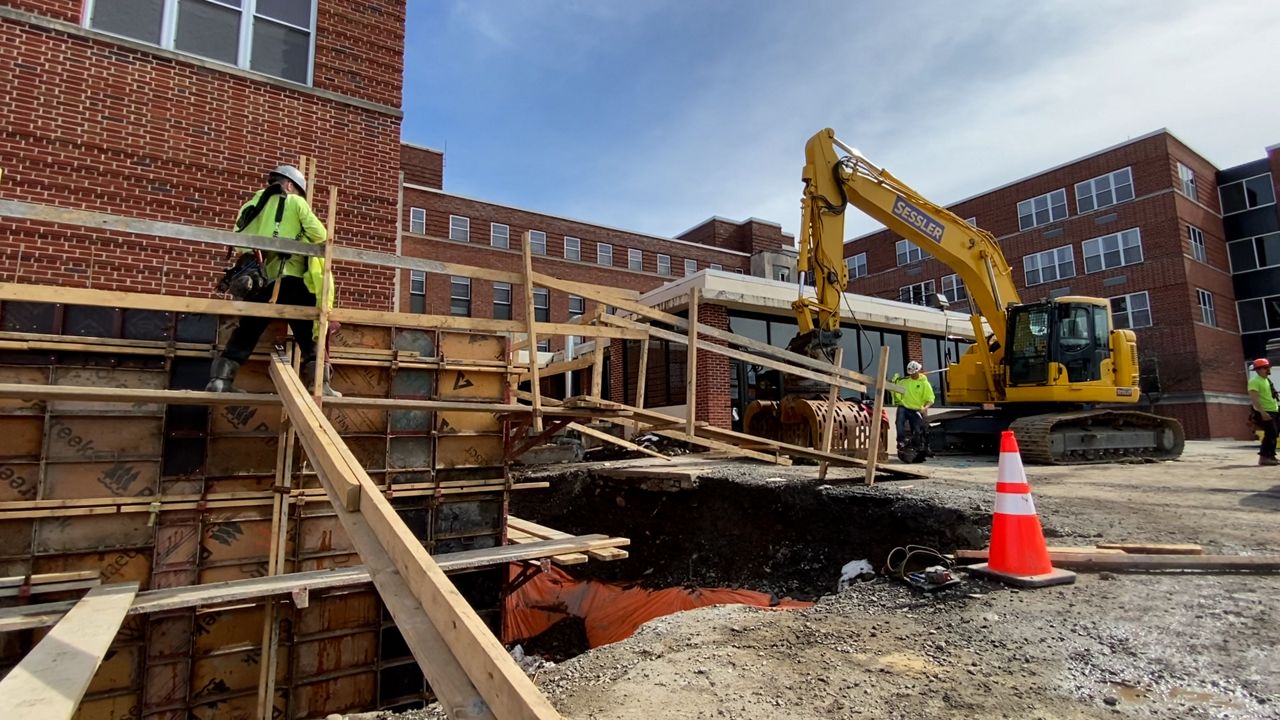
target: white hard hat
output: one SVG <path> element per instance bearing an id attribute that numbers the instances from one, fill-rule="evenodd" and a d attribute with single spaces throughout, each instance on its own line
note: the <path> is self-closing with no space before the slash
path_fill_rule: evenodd
<path id="1" fill-rule="evenodd" d="M 922 369 L 922 364 L 916 361 L 910 361 L 906 367 L 906 372 L 909 374 L 914 374 L 920 372 Z"/>
<path id="2" fill-rule="evenodd" d="M 276 168 L 268 174 L 268 180 L 277 177 L 281 177 L 287 179 L 299 188 L 300 192 L 305 196 L 307 193 L 306 181 L 303 175 L 296 167 L 289 165 L 283 165 Z"/>

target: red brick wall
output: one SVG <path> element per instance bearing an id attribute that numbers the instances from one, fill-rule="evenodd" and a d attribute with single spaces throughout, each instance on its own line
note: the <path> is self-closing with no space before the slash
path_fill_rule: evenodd
<path id="1" fill-rule="evenodd" d="M 741 222 L 735 222 L 714 216 L 701 224 L 677 236 L 678 239 L 751 254 L 767 250 L 774 250 L 794 247 L 794 238 L 784 233 L 780 226 L 752 218 Z"/>
<path id="2" fill-rule="evenodd" d="M 732 416 L 730 390 L 731 361 L 723 354 L 699 350 L 697 356 L 696 379 L 696 419 L 723 428 L 732 429 Z M 720 305 L 700 304 L 698 310 L 698 322 L 722 330 L 729 331 L 727 309 Z M 703 338 L 715 344 L 728 345 L 722 341 Z"/>
<path id="3" fill-rule="evenodd" d="M 406 183 L 422 185 L 438 189 L 443 188 L 443 175 L 444 157 L 443 153 L 435 150 L 410 145 L 402 144 L 400 150 L 401 166 Z M 408 228 L 408 219 L 406 215 L 405 227 Z"/>
<path id="4" fill-rule="evenodd" d="M 238 207 L 261 184 L 265 170 L 304 154 L 318 158 L 320 192 L 313 202 L 322 218 L 329 184 L 342 188 L 336 231 L 339 243 L 394 252 L 400 117 L 99 40 L 0 19 L 0 112 L 6 119 L 0 134 L 0 164 L 5 170 L 0 197 L 209 227 L 228 228 Z M 0 279 L 207 296 L 219 275 L 223 248 L 0 220 Z M 343 68 L 347 80 L 369 89 L 360 91 L 364 98 L 399 105 L 403 3 L 322 2 L 318 41 L 338 25 L 317 51 L 317 67 Z M 338 265 L 339 303 L 349 307 L 390 308 L 393 271 Z M 379 36 L 340 51 L 330 45 L 360 27 Z M 49 3 L 44 8 L 79 8 L 79 2 Z M 391 75 L 373 83 L 374 67 Z"/>

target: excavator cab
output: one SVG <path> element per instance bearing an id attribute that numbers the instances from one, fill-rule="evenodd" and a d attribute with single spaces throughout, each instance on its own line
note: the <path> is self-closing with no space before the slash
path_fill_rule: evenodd
<path id="1" fill-rule="evenodd" d="M 1036 386 L 1060 383 L 1061 377 L 1050 377 L 1051 370 L 1056 367 L 1065 369 L 1068 382 L 1075 383 L 1103 380 L 1103 363 L 1110 355 L 1110 312 L 1106 304 L 1075 298 L 1063 298 L 1058 300 L 1014 306 L 1010 307 L 1006 348 L 1007 381 L 1010 386 Z"/>

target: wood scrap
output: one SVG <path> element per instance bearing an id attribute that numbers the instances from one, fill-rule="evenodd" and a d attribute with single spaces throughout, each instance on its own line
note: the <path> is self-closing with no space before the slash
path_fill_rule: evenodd
<path id="1" fill-rule="evenodd" d="M 1135 554 L 1092 551 L 1094 552 L 1050 552 L 1050 559 L 1055 567 L 1079 571 L 1113 571 L 1117 572 L 1174 571 L 1280 573 L 1280 555 L 1203 555 Z M 987 550 L 958 550 L 955 555 L 957 559 L 986 560 Z"/>

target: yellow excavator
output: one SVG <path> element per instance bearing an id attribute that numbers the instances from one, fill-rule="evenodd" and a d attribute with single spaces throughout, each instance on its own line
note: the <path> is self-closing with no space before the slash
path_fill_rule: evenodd
<path id="1" fill-rule="evenodd" d="M 815 297 L 802 296 L 793 304 L 800 330 L 788 349 L 832 362 L 841 332 L 840 307 L 848 278 L 843 256 L 844 212 L 850 203 L 954 270 L 968 290 L 973 334 L 979 340 L 947 368 L 946 405 L 975 409 L 935 418 L 935 445 L 970 448 L 992 447 L 1003 429 L 1016 431 L 1024 460 L 1044 464 L 1081 464 L 1133 459 L 1172 459 L 1181 455 L 1186 437 L 1177 420 L 1123 407 L 1140 401 L 1137 343 L 1132 330 L 1112 328 L 1109 300 L 1070 295 L 1032 303 L 1021 302 L 1009 266 L 993 236 L 925 198 L 824 129 L 807 142 L 798 265 L 813 281 Z"/>

